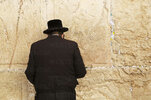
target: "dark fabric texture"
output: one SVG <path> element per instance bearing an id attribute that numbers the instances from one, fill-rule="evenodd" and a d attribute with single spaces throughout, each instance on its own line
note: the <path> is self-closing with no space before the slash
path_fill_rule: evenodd
<path id="1" fill-rule="evenodd" d="M 35 95 L 35 100 L 76 100 L 76 92 L 75 91 L 73 92 L 61 92 L 51 93 L 52 92 L 48 93 L 50 92 L 46 93 L 39 93 Z"/>
<path id="2" fill-rule="evenodd" d="M 58 95 L 62 95 L 67 92 L 72 92 L 78 84 L 77 78 L 82 78 L 85 76 L 86 72 L 85 66 L 77 43 L 74 41 L 63 39 L 59 36 L 54 35 L 50 35 L 45 39 L 44 39 L 34 42 L 31 46 L 28 63 L 27 68 L 25 71 L 25 74 L 27 78 L 34 86 L 37 93 L 42 93 L 46 94 L 47 93 L 51 93 L 52 97 L 53 98 L 54 93 L 59 92 L 63 93 L 62 94 L 58 94 L 57 93 L 58 97 L 62 97 Z M 57 100 L 69 100 L 67 99 L 56 99 Z M 44 97 L 42 96 L 38 97 L 40 98 Z M 42 100 L 42 99 L 36 99 L 38 100 Z M 56 100 L 54 99 L 50 99 L 51 100 Z M 48 96 L 49 98 L 49 94 L 47 94 Z M 44 99 L 43 100 L 47 100 L 48 99 Z M 70 99 L 73 100 L 75 99 Z"/>

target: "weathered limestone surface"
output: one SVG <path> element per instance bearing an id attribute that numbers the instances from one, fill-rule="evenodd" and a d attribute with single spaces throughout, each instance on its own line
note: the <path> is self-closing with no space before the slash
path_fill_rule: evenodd
<path id="1" fill-rule="evenodd" d="M 35 94 L 34 91 L 35 91 L 32 85 L 32 84 L 29 83 L 29 80 L 28 82 L 25 76 L 25 74 L 23 74 L 23 70 L 9 70 L 9 71 L 6 69 L 0 69 L 0 88 L 1 86 L 0 93 L 0 100 L 29 100 L 33 99 Z"/>
<path id="2" fill-rule="evenodd" d="M 1 48 L 0 57 L 0 64 L 7 65 L 8 65 L 9 63 L 10 67 L 14 64 L 25 64 L 27 63 L 30 46 L 33 42 L 43 38 L 45 35 L 42 33 L 45 28 L 46 30 L 46 23 L 48 19 L 52 19 L 53 13 L 53 2 L 54 1 L 50 0 L 46 2 L 39 0 L 25 0 L 27 1 L 21 0 L 2 0 L 0 3 L 0 26 L 1 24 L 0 31 L 1 34 L 0 39 L 0 50 Z"/>
<path id="3" fill-rule="evenodd" d="M 77 95 L 77 100 L 150 100 L 151 96 L 151 68 L 145 67 L 144 68 L 140 67 L 135 68 L 133 67 L 122 67 L 124 68 L 118 67 L 113 67 L 115 68 L 109 67 L 100 67 L 100 69 L 88 69 L 87 71 L 87 75 L 82 79 L 78 79 L 79 83 L 79 84 L 76 89 Z M 34 100 L 35 91 L 32 84 L 28 81 L 27 80 L 23 69 L 13 70 L 13 69 L 8 72 L 7 69 L 1 69 L 0 72 L 0 83 L 2 88 L 0 90 L 0 100 L 11 100 L 9 99 L 16 100 Z"/>
<path id="4" fill-rule="evenodd" d="M 59 18 L 63 20 L 65 24 L 65 26 L 68 26 L 69 28 L 69 32 L 66 33 L 67 38 L 77 41 L 79 44 L 80 49 L 83 56 L 84 61 L 86 65 L 86 66 L 90 66 L 93 64 L 98 64 L 107 66 L 110 65 L 110 38 L 109 40 L 110 33 L 110 29 L 108 21 L 109 11 L 109 0 L 55 0 L 55 18 Z"/>
<path id="5" fill-rule="evenodd" d="M 151 68 L 146 67 L 144 68 L 139 67 L 137 68 L 124 67 L 124 68 L 119 67 L 113 68 L 107 68 L 105 67 L 98 70 L 89 70 L 87 76 L 83 79 L 79 80 L 80 84 L 77 88 L 78 92 L 78 99 L 81 100 L 150 100 L 151 96 L 151 86 L 150 88 L 151 82 Z"/>
<path id="6" fill-rule="evenodd" d="M 113 19 L 115 23 L 115 38 L 113 42 L 113 52 L 114 54 L 112 55 L 113 61 L 115 66 L 132 66 L 136 65 L 141 66 L 139 65 L 146 66 L 151 66 L 151 23 L 150 24 L 151 20 L 151 1 L 149 0 L 113 0 Z M 120 50 L 120 55 L 119 53 Z"/>
<path id="7" fill-rule="evenodd" d="M 46 37 L 42 32 L 47 28 L 47 21 L 54 18 L 59 18 L 63 20 L 63 26 L 69 27 L 69 31 L 65 33 L 66 37 L 65 38 L 73 40 L 78 42 L 80 50 L 86 66 L 89 67 L 93 67 L 87 69 L 87 74 L 84 79 L 79 79 L 79 85 L 76 89 L 77 93 L 77 100 L 151 100 L 151 33 L 150 24 L 151 18 L 151 0 L 112 0 L 112 7 L 113 19 L 115 23 L 115 38 L 112 47 L 110 47 L 110 31 L 111 29 L 109 24 L 110 16 L 110 4 L 111 0 L 0 0 L 0 88 L 0 100 L 34 100 L 35 91 L 32 85 L 25 76 L 24 71 L 27 66 L 28 57 L 31 43 Z M 113 65 L 116 67 L 111 67 L 111 59 L 112 57 Z M 147 67 L 135 67 L 135 66 L 141 66 L 139 65 Z M 110 53 L 111 49 L 113 50 L 113 54 Z M 98 67 L 100 66 L 106 66 L 104 67 Z"/>
<path id="8" fill-rule="evenodd" d="M 14 64 L 26 64 L 28 60 L 28 56 L 31 43 L 44 38 L 48 35 L 43 34 L 43 32 L 47 27 L 47 21 L 54 18 L 59 18 L 63 20 L 63 26 L 69 27 L 69 31 L 65 33 L 67 38 L 78 42 L 80 50 L 84 60 L 86 66 L 92 66 L 92 64 L 98 64 L 103 65 L 110 66 L 110 41 L 109 43 L 110 30 L 108 22 L 109 8 L 109 1 L 87 0 L 80 1 L 68 0 L 24 0 L 5 0 L 0 2 L 0 25 L 1 23 L 0 31 L 1 35 L 0 40 L 1 50 L 0 55 L 1 61 L 0 59 L 0 64 L 10 64 L 10 68 Z"/>

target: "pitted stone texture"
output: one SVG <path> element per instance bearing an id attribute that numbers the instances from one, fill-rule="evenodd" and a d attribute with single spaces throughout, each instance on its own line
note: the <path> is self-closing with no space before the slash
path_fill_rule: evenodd
<path id="1" fill-rule="evenodd" d="M 83 1 L 77 0 L 40 0 L 5 0 L 0 2 L 0 25 L 1 23 L 0 31 L 1 35 L 0 40 L 1 50 L 0 55 L 1 61 L 0 59 L 0 64 L 9 64 L 11 68 L 13 64 L 23 64 L 27 63 L 29 54 L 30 47 L 32 43 L 38 40 L 45 38 L 46 35 L 43 34 L 43 32 L 47 27 L 47 21 L 54 18 L 60 18 L 63 22 L 63 26 L 69 27 L 69 31 L 66 34 L 65 38 L 69 39 L 74 40 L 78 42 L 80 50 L 86 66 L 92 66 L 92 64 L 99 64 L 103 66 L 110 66 L 111 62 L 110 61 L 111 58 L 110 53 L 110 43 L 109 39 L 110 35 L 110 28 L 108 23 L 109 9 L 109 0 L 81 0 Z"/>
<path id="2" fill-rule="evenodd" d="M 32 84 L 28 81 L 27 80 L 25 76 L 26 75 L 22 73 L 24 72 L 17 70 L 19 71 L 14 71 L 13 73 L 13 70 L 11 71 L 12 70 L 8 71 L 7 69 L 3 69 L 3 71 L 1 68 L 0 73 L 0 88 L 1 86 L 0 91 L 0 100 L 34 100 L 35 91 Z"/>
<path id="3" fill-rule="evenodd" d="M 113 19 L 115 23 L 115 38 L 113 42 L 113 52 L 114 54 L 112 56 L 113 62 L 115 66 L 134 66 L 134 65 L 138 66 L 142 65 L 143 66 L 151 66 L 151 51 L 150 53 L 151 45 L 151 28 L 150 30 L 151 25 L 150 20 L 151 22 L 151 11 L 150 13 L 151 5 L 151 1 L 149 0 L 113 0 Z"/>
<path id="4" fill-rule="evenodd" d="M 0 88 L 1 86 L 0 93 L 0 100 L 21 100 L 22 98 L 22 91 L 23 93 L 22 88 L 22 78 L 21 74 L 17 74 L 9 72 L 1 72 L 0 75 Z"/>
<path id="5" fill-rule="evenodd" d="M 133 85 L 133 95 L 132 93 L 133 97 L 133 100 L 151 100 L 151 80 L 147 80 L 149 81 L 143 81 L 145 82 L 139 81 L 137 82 L 136 80 L 135 83 Z"/>
<path id="6" fill-rule="evenodd" d="M 0 34 L 1 32 L 0 39 L 0 50 L 1 48 L 0 57 L 0 64 L 5 65 L 7 64 L 11 66 L 8 67 L 12 67 L 13 64 L 26 64 L 28 60 L 29 52 L 31 44 L 36 41 L 44 38 L 46 35 L 43 34 L 43 30 L 47 29 L 47 22 L 48 20 L 53 18 L 53 13 L 54 9 L 53 8 L 54 4 L 53 0 L 42 1 L 40 0 L 5 0 L 0 2 L 0 27 Z"/>
<path id="7" fill-rule="evenodd" d="M 151 84 L 151 69 L 149 68 L 142 68 L 138 67 L 138 68 L 127 67 L 125 68 L 118 67 L 114 68 L 104 68 L 97 70 L 88 70 L 88 72 L 85 78 L 79 80 L 79 87 L 78 85 L 76 89 L 77 91 L 77 96 L 78 100 L 147 100 L 151 99 L 150 94 L 151 96 L 150 82 Z"/>
<path id="8" fill-rule="evenodd" d="M 87 76 L 84 78 L 79 80 L 79 84 L 81 84 L 76 88 L 77 92 L 77 99 L 80 100 L 130 100 L 131 98 L 131 93 L 129 89 L 130 88 L 130 84 L 129 82 L 125 82 L 125 84 L 122 80 L 121 81 L 119 75 L 118 77 L 114 77 L 117 75 L 113 75 L 114 71 L 113 73 L 111 69 L 102 69 L 98 70 L 92 70 L 88 71 Z M 122 98 L 124 99 L 119 99 Z"/>
<path id="9" fill-rule="evenodd" d="M 133 67 L 127 67 L 123 68 L 119 67 L 112 68 L 107 67 L 103 67 L 99 69 L 91 69 L 87 70 L 87 73 L 85 77 L 81 79 L 78 79 L 79 83 L 79 84 L 76 88 L 77 96 L 77 100 L 127 100 L 147 100 L 151 99 L 150 94 L 151 96 L 151 68 L 147 67 L 142 68 L 140 67 L 135 68 Z M 13 71 L 10 70 L 9 73 L 6 68 L 2 71 L 1 69 L 0 74 L 0 88 L 1 86 L 0 93 L 0 100 L 11 100 L 9 99 L 16 100 L 34 100 L 35 92 L 36 94 L 34 87 L 29 81 L 28 82 L 23 70 Z"/>
<path id="10" fill-rule="evenodd" d="M 86 66 L 92 66 L 92 64 L 98 64 L 108 66 L 110 66 L 111 62 L 110 51 L 110 28 L 108 23 L 109 9 L 110 8 L 109 3 L 110 3 L 109 0 L 81 0 L 83 1 L 77 0 L 55 0 L 55 18 L 58 18 L 63 20 L 64 26 L 65 26 L 69 27 L 69 31 L 65 33 L 67 39 L 71 39 L 77 42 L 78 42 L 80 50 L 84 60 Z"/>
<path id="11" fill-rule="evenodd" d="M 18 2 L 18 0 L 2 0 L 0 3 L 0 50 L 1 48 L 0 53 L 0 63 L 9 63 L 11 59 L 10 55 L 14 54 L 13 53 L 12 48 L 13 48 L 15 44 L 16 34 L 17 18 L 18 12 L 17 12 L 19 7 Z"/>

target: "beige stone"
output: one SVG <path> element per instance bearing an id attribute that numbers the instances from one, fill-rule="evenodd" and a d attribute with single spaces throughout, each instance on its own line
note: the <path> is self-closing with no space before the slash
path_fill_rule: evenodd
<path id="1" fill-rule="evenodd" d="M 23 74 L 23 70 L 17 69 L 19 70 L 15 69 L 17 70 L 10 69 L 12 70 L 4 69 L 2 70 L 1 68 L 0 73 L 0 88 L 1 86 L 0 93 L 0 100 L 34 100 L 35 91 L 33 86 L 27 79 L 24 73 Z"/>
<path id="2" fill-rule="evenodd" d="M 0 100 L 21 100 L 23 95 L 22 96 L 22 92 L 25 92 L 23 91 L 22 90 L 22 78 L 21 74 L 18 74 L 17 72 L 17 74 L 9 72 L 1 72 L 0 75 L 0 88 L 1 86 L 0 93 Z"/>
<path id="3" fill-rule="evenodd" d="M 139 68 L 141 67 L 135 68 L 131 68 L 127 67 L 123 68 L 119 67 L 111 68 L 105 68 L 105 67 L 101 69 L 89 70 L 85 78 L 79 80 L 80 85 L 76 88 L 77 90 L 78 100 L 102 100 L 100 99 L 107 100 L 148 100 L 150 99 L 151 89 L 150 90 L 151 79 L 150 75 L 151 73 L 151 69 L 145 68 Z"/>
<path id="4" fill-rule="evenodd" d="M 50 0 L 44 1 L 38 0 L 34 1 L 28 0 L 24 1 L 16 0 L 6 0 L 0 3 L 1 10 L 0 23 L 2 25 L 0 31 L 2 34 L 0 39 L 1 43 L 1 51 L 0 53 L 1 57 L 0 64 L 9 64 L 11 68 L 12 64 L 26 64 L 28 60 L 29 52 L 31 44 L 32 43 L 38 40 L 43 39 L 48 35 L 43 35 L 43 30 L 47 29 L 47 21 L 53 18 L 60 18 L 63 22 L 64 26 L 69 27 L 69 31 L 66 33 L 66 38 L 78 42 L 80 50 L 86 66 L 90 66 L 93 64 L 102 64 L 108 66 L 111 64 L 110 59 L 110 44 L 109 40 L 110 34 L 110 30 L 108 22 L 109 8 L 109 0 L 105 1 L 91 0 L 76 1 L 70 0 L 69 1 L 65 0 L 62 1 L 58 0 Z M 7 5 L 10 8 L 6 8 Z"/>
<path id="5" fill-rule="evenodd" d="M 66 33 L 66 38 L 71 39 L 79 43 L 79 46 L 86 66 L 90 66 L 93 64 L 102 64 L 106 65 L 106 66 L 111 64 L 110 59 L 110 39 L 109 41 L 110 34 L 110 30 L 108 21 L 109 9 L 109 0 L 102 1 L 96 0 L 81 0 L 83 1 L 75 0 L 77 1 L 71 0 L 65 0 L 59 1 L 61 0 L 55 0 L 55 18 L 59 18 L 63 20 L 64 24 L 69 27 L 69 32 Z"/>
<path id="6" fill-rule="evenodd" d="M 34 1 L 28 0 L 25 1 L 21 0 L 5 0 L 0 3 L 0 14 L 1 12 L 0 19 L 0 24 L 2 25 L 0 28 L 0 34 L 1 32 L 0 41 L 1 41 L 0 44 L 1 45 L 0 50 L 1 48 L 0 57 L 0 64 L 6 64 L 11 65 L 8 67 L 10 67 L 14 64 L 26 64 L 28 60 L 29 52 L 31 44 L 36 41 L 44 38 L 47 36 L 43 34 L 43 29 L 44 31 L 47 27 L 47 22 L 48 20 L 53 18 L 53 0 L 50 0 L 46 2 L 39 0 Z"/>
<path id="7" fill-rule="evenodd" d="M 151 54 L 150 50 L 151 46 L 151 40 L 150 36 L 151 30 L 150 31 L 151 22 L 150 24 L 151 18 L 151 11 L 150 13 L 151 6 L 150 8 L 151 1 L 149 0 L 142 0 L 144 1 L 137 0 L 139 1 L 133 0 L 113 0 L 113 6 L 112 4 L 113 10 L 113 19 L 115 23 L 115 38 L 113 42 L 113 53 L 114 53 L 112 57 L 114 65 L 117 66 L 132 66 L 136 65 L 149 66 L 151 65 Z M 120 54 L 117 52 L 120 51 Z"/>
<path id="8" fill-rule="evenodd" d="M 87 73 L 85 77 L 81 79 L 78 79 L 79 83 L 79 84 L 76 88 L 77 96 L 77 100 L 97 100 L 101 99 L 106 100 L 149 100 L 151 93 L 151 68 L 145 67 L 144 68 L 140 67 L 122 67 L 124 68 L 118 67 L 113 67 L 115 68 L 109 67 L 102 67 L 98 69 L 91 68 L 93 69 L 87 69 Z M 0 99 L 5 100 L 13 99 L 14 100 L 34 100 L 35 93 L 36 93 L 33 86 L 27 79 L 24 73 L 24 69 L 19 69 L 15 68 L 17 69 L 9 69 L 11 70 L 6 69 L 0 70 L 0 88 L 1 86 L 0 95 Z"/>

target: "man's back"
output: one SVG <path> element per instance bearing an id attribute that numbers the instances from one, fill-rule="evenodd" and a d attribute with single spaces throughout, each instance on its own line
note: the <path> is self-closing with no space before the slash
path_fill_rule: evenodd
<path id="1" fill-rule="evenodd" d="M 38 41 L 32 44 L 30 54 L 27 70 L 26 69 L 25 73 L 29 81 L 34 84 L 35 88 L 35 90 L 39 92 L 44 91 L 54 91 L 59 90 L 68 91 L 68 89 L 72 89 L 75 88 L 78 83 L 77 78 L 81 78 L 85 76 L 86 72 L 85 65 L 84 65 L 78 46 L 79 45 L 75 42 L 70 40 L 62 39 L 61 37 L 53 35 L 50 35 L 45 39 Z"/>

